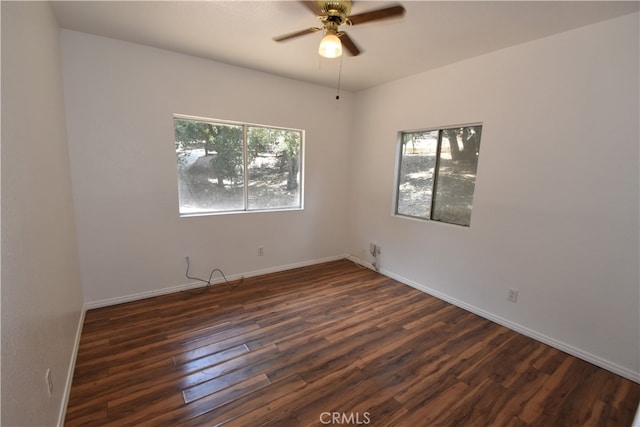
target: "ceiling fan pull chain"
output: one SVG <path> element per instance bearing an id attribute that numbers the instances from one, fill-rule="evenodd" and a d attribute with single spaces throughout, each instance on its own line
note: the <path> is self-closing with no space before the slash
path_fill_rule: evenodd
<path id="1" fill-rule="evenodd" d="M 341 56 L 340 55 L 339 72 L 338 78 L 337 91 L 336 100 L 339 100 L 340 98 L 340 87 L 341 79 L 342 65 L 343 57 Z"/>

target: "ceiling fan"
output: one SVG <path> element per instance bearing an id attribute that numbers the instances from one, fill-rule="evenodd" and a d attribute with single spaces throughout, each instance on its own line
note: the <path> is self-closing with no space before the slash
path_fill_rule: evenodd
<path id="1" fill-rule="evenodd" d="M 342 45 L 354 57 L 362 52 L 347 34 L 338 28 L 342 25 L 357 25 L 368 22 L 403 16 L 405 12 L 404 6 L 396 5 L 354 15 L 350 15 L 352 4 L 351 0 L 341 0 L 327 1 L 320 0 L 316 1 L 299 1 L 322 21 L 322 27 L 312 27 L 303 30 L 274 37 L 275 41 L 280 42 L 322 30 L 325 34 L 319 46 L 319 55 L 328 58 L 335 58 L 342 55 Z"/>

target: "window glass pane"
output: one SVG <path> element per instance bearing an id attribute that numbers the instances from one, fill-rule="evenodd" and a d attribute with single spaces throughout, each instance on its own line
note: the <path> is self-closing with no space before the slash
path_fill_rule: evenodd
<path id="1" fill-rule="evenodd" d="M 260 127 L 248 127 L 248 209 L 263 209 L 296 208 L 301 207 L 300 186 L 301 132 L 288 130 Z"/>
<path id="2" fill-rule="evenodd" d="M 243 175 L 243 135 L 242 126 L 199 121 L 175 119 L 175 135 L 178 172 L 180 213 L 185 214 L 219 211 L 244 210 Z"/>
<path id="3" fill-rule="evenodd" d="M 432 219 L 455 224 L 469 226 L 470 222 L 477 167 L 482 126 L 472 126 L 443 130 L 440 156 L 438 166 L 434 206 L 434 210 L 432 214 Z"/>
<path id="4" fill-rule="evenodd" d="M 396 213 L 414 217 L 429 218 L 430 214 L 432 189 L 437 147 L 438 131 L 427 131 L 403 133 L 401 137 L 401 159 L 399 169 L 399 175 Z"/>

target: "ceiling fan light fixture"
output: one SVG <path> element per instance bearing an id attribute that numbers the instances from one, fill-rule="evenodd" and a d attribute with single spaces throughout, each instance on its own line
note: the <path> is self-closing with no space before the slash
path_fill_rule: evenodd
<path id="1" fill-rule="evenodd" d="M 342 56 L 342 44 L 339 38 L 335 34 L 329 33 L 324 36 L 321 41 L 319 47 L 318 51 L 320 56 L 327 58 L 336 58 Z"/>

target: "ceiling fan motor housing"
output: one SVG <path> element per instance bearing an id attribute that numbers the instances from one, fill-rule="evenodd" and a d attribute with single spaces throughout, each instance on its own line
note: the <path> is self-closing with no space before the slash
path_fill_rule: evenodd
<path id="1" fill-rule="evenodd" d="M 339 1 L 317 1 L 318 5 L 323 13 L 323 16 L 318 17 L 325 22 L 331 22 L 337 26 L 349 23 L 348 22 L 348 18 L 351 12 L 351 1 L 347 0 L 342 1 L 338 0 Z"/>

